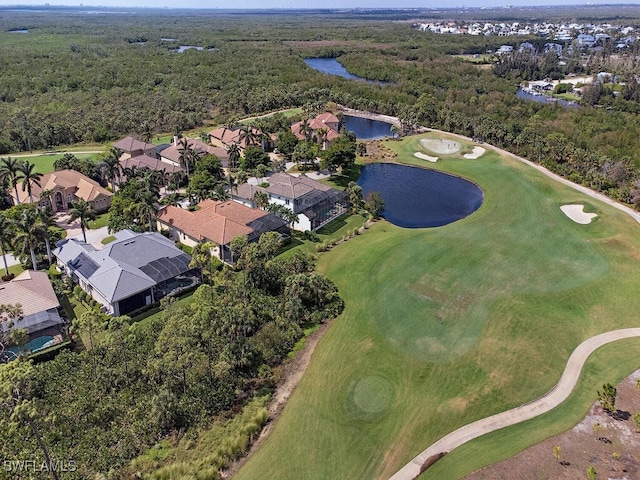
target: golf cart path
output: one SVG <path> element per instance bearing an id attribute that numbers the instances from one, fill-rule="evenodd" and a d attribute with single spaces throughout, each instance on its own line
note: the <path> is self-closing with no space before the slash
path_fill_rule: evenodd
<path id="1" fill-rule="evenodd" d="M 567 399 L 576 385 L 585 362 L 592 353 L 600 347 L 612 342 L 623 339 L 640 337 L 640 328 L 626 328 L 612 331 L 597 335 L 586 340 L 579 345 L 570 356 L 559 382 L 546 394 L 535 400 L 515 408 L 471 423 L 459 428 L 440 439 L 422 452 L 392 476 L 390 480 L 414 480 L 427 468 L 443 455 L 468 442 L 483 435 L 536 417 L 552 410 Z"/>

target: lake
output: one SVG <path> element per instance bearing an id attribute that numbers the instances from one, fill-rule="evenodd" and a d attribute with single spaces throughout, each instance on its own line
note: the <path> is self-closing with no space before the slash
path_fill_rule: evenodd
<path id="1" fill-rule="evenodd" d="M 526 92 L 522 88 L 518 88 L 516 95 L 519 99 L 535 101 L 535 102 L 549 104 L 557 103 L 564 107 L 575 108 L 580 107 L 578 103 L 560 98 L 553 97 L 546 95 L 540 94 L 536 95 Z"/>
<path id="2" fill-rule="evenodd" d="M 349 73 L 343 65 L 339 63 L 336 58 L 307 58 L 303 60 L 308 66 L 318 71 L 331 75 L 335 75 L 343 77 L 343 78 L 356 80 L 374 84 L 386 85 L 389 82 L 384 82 L 367 79 Z"/>
<path id="3" fill-rule="evenodd" d="M 462 178 L 432 170 L 390 163 L 375 163 L 365 165 L 362 169 L 360 178 L 357 183 L 362 187 L 363 196 L 375 190 L 381 194 L 385 202 L 384 218 L 395 225 L 406 228 L 422 228 L 443 226 L 464 218 L 476 211 L 482 205 L 484 193 L 476 184 Z"/>
<path id="4" fill-rule="evenodd" d="M 392 136 L 391 131 L 391 124 L 381 121 L 368 118 L 344 115 L 343 120 L 346 130 L 349 131 L 354 132 L 358 140 L 374 140 Z"/>

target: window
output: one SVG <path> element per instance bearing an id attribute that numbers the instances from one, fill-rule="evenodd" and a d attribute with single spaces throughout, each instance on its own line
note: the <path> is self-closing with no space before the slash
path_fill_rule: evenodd
<path id="1" fill-rule="evenodd" d="M 72 201 L 72 194 L 68 193 L 67 196 L 67 203 L 73 202 Z"/>

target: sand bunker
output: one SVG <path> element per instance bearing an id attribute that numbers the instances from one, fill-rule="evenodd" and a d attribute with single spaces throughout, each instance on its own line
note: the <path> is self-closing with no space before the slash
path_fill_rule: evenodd
<path id="1" fill-rule="evenodd" d="M 460 151 L 461 147 L 460 143 L 452 140 L 438 139 L 421 139 L 420 142 L 423 147 L 433 152 L 440 154 L 452 154 Z"/>
<path id="2" fill-rule="evenodd" d="M 430 156 L 420 152 L 416 152 L 415 151 L 414 156 L 420 159 L 426 160 L 430 162 L 437 162 L 438 158 L 439 157 L 436 157 Z"/>
<path id="3" fill-rule="evenodd" d="M 592 219 L 597 216 L 597 214 L 584 212 L 584 205 L 580 204 L 572 204 L 570 205 L 564 205 L 560 207 L 560 208 L 565 215 L 575 222 L 581 224 L 587 224 L 591 223 Z"/>
<path id="4" fill-rule="evenodd" d="M 485 153 L 485 149 L 483 147 L 475 146 L 472 151 L 471 153 L 465 154 L 463 156 L 464 158 L 469 159 L 476 159 L 483 155 Z"/>

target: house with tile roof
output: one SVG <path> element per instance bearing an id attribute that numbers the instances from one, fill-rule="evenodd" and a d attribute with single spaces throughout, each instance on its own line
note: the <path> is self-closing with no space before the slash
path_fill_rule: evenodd
<path id="1" fill-rule="evenodd" d="M 0 323 L 0 333 L 5 334 L 14 329 L 24 328 L 32 339 L 47 334 L 52 336 L 61 334 L 65 322 L 60 316 L 58 311 L 60 304 L 46 272 L 26 270 L 10 281 L 0 284 L 0 304 L 9 305 L 19 304 L 22 309 L 23 317 L 12 323 L 5 321 Z"/>
<path id="2" fill-rule="evenodd" d="M 57 259 L 57 263 L 77 284 L 97 301 L 103 305 L 106 312 L 115 316 L 124 315 L 144 306 L 157 302 L 164 297 L 194 286 L 200 282 L 200 271 L 189 267 L 191 258 L 175 246 L 174 242 L 155 232 L 135 233 L 128 229 L 115 233 L 116 240 L 99 249 L 77 239 L 65 239 L 58 242 L 53 252 Z"/>
<path id="3" fill-rule="evenodd" d="M 339 128 L 339 120 L 333 113 L 325 112 L 313 118 L 296 122 L 291 125 L 291 132 L 300 140 L 311 140 L 322 145 L 322 149 L 327 149 L 333 140 L 340 137 Z"/>
<path id="4" fill-rule="evenodd" d="M 144 154 L 133 157 L 121 157 L 119 161 L 121 169 L 123 170 L 127 168 L 147 169 L 172 173 L 180 171 L 181 172 L 185 170 L 182 167 L 172 162 L 164 161 L 154 156 Z"/>
<path id="5" fill-rule="evenodd" d="M 41 207 L 49 207 L 53 212 L 64 211 L 70 207 L 71 202 L 82 199 L 90 203 L 97 212 L 105 211 L 110 207 L 112 194 L 94 180 L 74 170 L 61 170 L 42 175 L 40 182 L 41 186 L 32 185 L 32 192 L 34 203 Z M 18 188 L 18 202 L 23 203 L 30 203 L 28 192 Z M 53 192 L 50 198 L 41 198 L 41 193 L 44 189 Z M 14 198 L 16 193 L 11 192 Z"/>
<path id="6" fill-rule="evenodd" d="M 209 155 L 215 155 L 221 162 L 223 168 L 227 168 L 229 164 L 229 156 L 227 150 L 219 146 L 215 146 L 209 145 L 197 139 L 187 139 L 188 146 L 196 151 L 200 156 Z M 159 155 L 163 163 L 168 163 L 178 167 L 180 167 L 180 156 L 182 149 L 182 147 L 177 137 L 174 137 L 173 143 L 166 148 L 160 151 Z"/>
<path id="7" fill-rule="evenodd" d="M 225 149 L 233 144 L 237 144 L 243 151 L 248 146 L 246 140 L 242 136 L 242 127 L 238 126 L 233 128 L 220 127 L 209 132 L 210 141 L 214 144 Z M 260 130 L 254 127 L 248 127 L 257 138 L 261 134 Z M 272 137 L 271 141 L 275 140 Z"/>
<path id="8" fill-rule="evenodd" d="M 286 235 L 290 234 L 286 221 L 275 215 L 266 211 L 248 207 L 232 201 L 223 202 L 210 200 L 205 200 L 197 205 L 197 210 L 191 211 L 173 206 L 165 206 L 158 213 L 157 220 L 159 228 L 169 230 L 171 237 L 189 246 L 193 246 L 201 242 L 211 242 L 216 245 L 212 253 L 221 260 L 228 263 L 233 263 L 230 247 L 231 241 L 238 236 L 246 236 L 249 242 L 256 241 L 263 233 L 274 231 Z"/>
<path id="9" fill-rule="evenodd" d="M 131 136 L 128 136 L 112 144 L 113 146 L 121 151 L 124 158 L 133 157 L 143 155 L 155 156 L 155 145 L 138 140 Z"/>
<path id="10" fill-rule="evenodd" d="M 263 187 L 246 184 L 239 185 L 230 192 L 233 200 L 246 206 L 255 207 L 255 194 L 262 191 L 269 196 L 269 202 L 285 206 L 298 215 L 298 222 L 294 223 L 293 228 L 300 231 L 316 230 L 347 212 L 350 205 L 348 195 L 345 191 L 336 189 L 310 178 L 303 174 L 296 176 L 285 173 L 276 173 L 267 178 L 269 186 Z"/>

